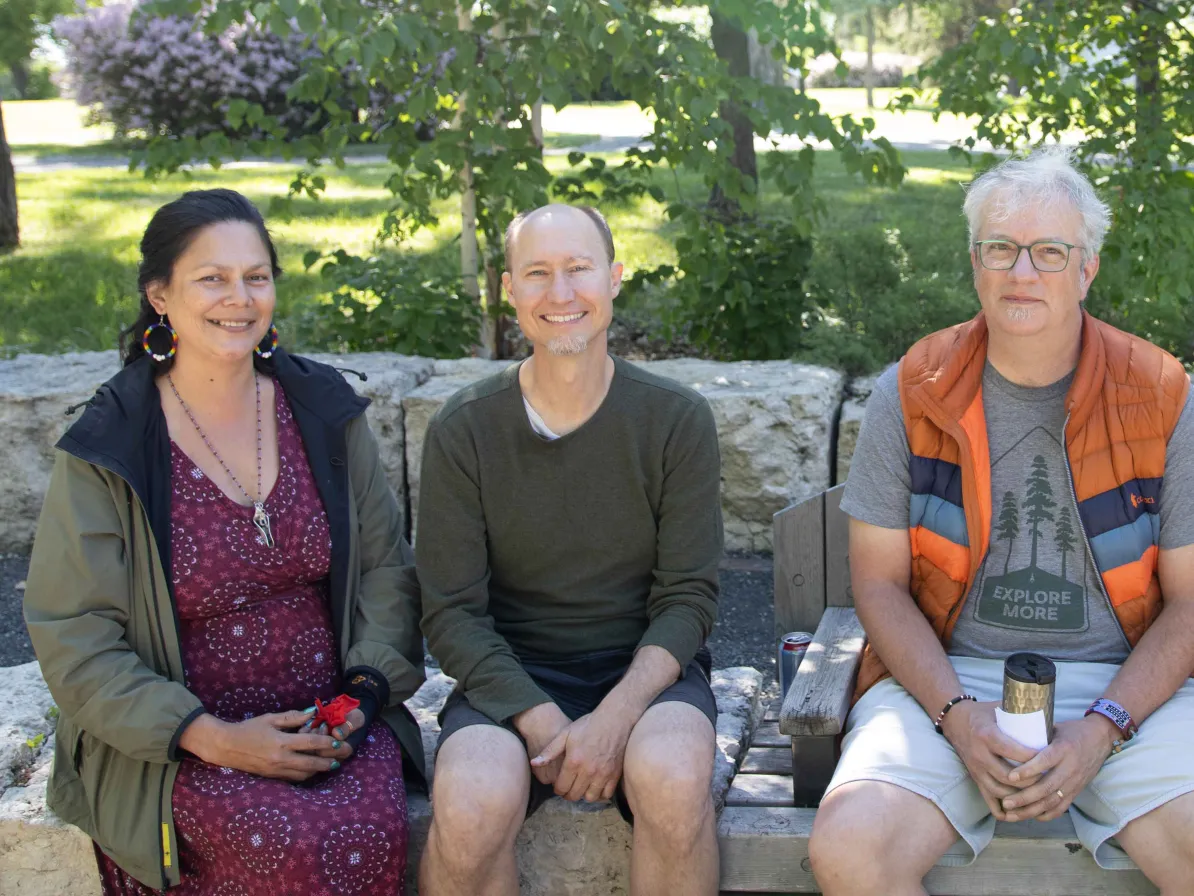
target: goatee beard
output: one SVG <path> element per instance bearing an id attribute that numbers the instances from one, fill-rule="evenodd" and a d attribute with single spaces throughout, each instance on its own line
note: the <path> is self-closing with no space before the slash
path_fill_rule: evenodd
<path id="1" fill-rule="evenodd" d="M 581 354 L 587 349 L 589 341 L 586 337 L 575 335 L 555 337 L 549 340 L 546 346 L 550 354 L 557 356 L 569 356 Z"/>

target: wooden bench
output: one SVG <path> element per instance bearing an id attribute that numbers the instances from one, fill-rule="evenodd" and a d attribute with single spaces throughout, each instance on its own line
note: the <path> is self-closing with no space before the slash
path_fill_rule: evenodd
<path id="1" fill-rule="evenodd" d="M 732 784 L 719 823 L 723 893 L 819 893 L 809 865 L 807 847 L 817 806 L 834 768 L 865 637 L 853 608 L 848 569 L 848 518 L 840 511 L 841 486 L 777 513 L 774 520 L 775 632 L 807 631 L 816 633 L 781 708 L 766 715 Z M 1137 896 L 1159 893 L 1140 871 L 1103 871 L 1082 847 L 1067 816 L 1050 823 L 997 824 L 994 842 L 968 867 L 935 867 L 923 881 L 929 893 L 959 896 Z"/>

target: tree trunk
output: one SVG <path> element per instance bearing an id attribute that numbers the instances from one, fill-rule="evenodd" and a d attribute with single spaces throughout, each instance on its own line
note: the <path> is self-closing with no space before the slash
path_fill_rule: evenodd
<path id="1" fill-rule="evenodd" d="M 542 151 L 544 144 L 544 138 L 542 121 L 543 103 L 541 98 L 535 101 L 531 108 L 531 128 L 533 141 L 538 148 Z"/>
<path id="2" fill-rule="evenodd" d="M 481 294 L 478 279 L 479 252 L 478 247 L 476 198 L 471 163 L 466 159 L 458 175 L 461 189 L 461 214 L 462 218 L 460 248 L 462 291 L 482 309 L 482 322 L 478 338 L 477 353 L 483 357 L 494 357 L 491 330 L 487 325 L 489 318 L 481 302 Z M 468 92 L 463 90 L 459 96 L 453 127 L 460 130 L 467 130 Z M 457 8 L 457 25 L 459 30 L 466 33 L 471 31 L 470 7 L 459 4 Z"/>
<path id="3" fill-rule="evenodd" d="M 1164 34 L 1162 17 L 1139 0 L 1135 0 L 1133 6 L 1137 24 L 1137 43 L 1135 49 L 1136 87 L 1136 136 L 1133 153 L 1137 162 L 1146 162 L 1149 154 L 1148 145 L 1161 127 L 1162 112 L 1159 88 L 1160 44 Z"/>
<path id="4" fill-rule="evenodd" d="M 0 251 L 14 249 L 19 246 L 19 233 L 15 174 L 12 162 L 10 148 L 7 143 L 4 129 L 2 105 L 0 105 Z"/>
<path id="5" fill-rule="evenodd" d="M 28 60 L 23 60 L 10 63 L 10 70 L 14 87 L 20 99 L 24 100 L 29 99 L 28 91 L 29 79 L 29 74 L 27 66 Z"/>
<path id="6" fill-rule="evenodd" d="M 732 127 L 732 142 L 731 161 L 734 167 L 758 185 L 758 171 L 754 140 L 754 128 L 745 112 L 737 105 L 728 101 L 720 103 L 718 115 Z M 712 41 L 717 56 L 725 62 L 731 75 L 744 78 L 751 76 L 750 43 L 747 33 L 733 23 L 715 14 L 712 18 Z M 724 194 L 718 185 L 711 195 L 710 204 L 716 211 L 728 217 L 736 217 L 741 211 L 738 203 Z"/>
<path id="7" fill-rule="evenodd" d="M 866 90 L 867 109 L 874 109 L 874 65 L 873 61 L 875 33 L 874 22 L 874 7 L 867 5 L 865 15 L 866 59 L 864 78 Z"/>

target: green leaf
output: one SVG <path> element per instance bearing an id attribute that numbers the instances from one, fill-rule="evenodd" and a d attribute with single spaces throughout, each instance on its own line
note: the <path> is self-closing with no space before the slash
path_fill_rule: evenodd
<path id="1" fill-rule="evenodd" d="M 294 14 L 303 33 L 311 37 L 316 36 L 322 25 L 323 19 L 318 8 L 310 3 L 304 3 Z"/>

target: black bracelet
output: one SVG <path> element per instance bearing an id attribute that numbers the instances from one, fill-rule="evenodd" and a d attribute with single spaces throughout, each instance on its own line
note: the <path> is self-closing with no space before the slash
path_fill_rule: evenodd
<path id="1" fill-rule="evenodd" d="M 975 696 L 968 694 L 961 694 L 947 702 L 936 718 L 934 723 L 934 727 L 937 733 L 944 736 L 944 732 L 942 724 L 947 713 L 958 703 L 968 700 L 978 702 Z"/>

